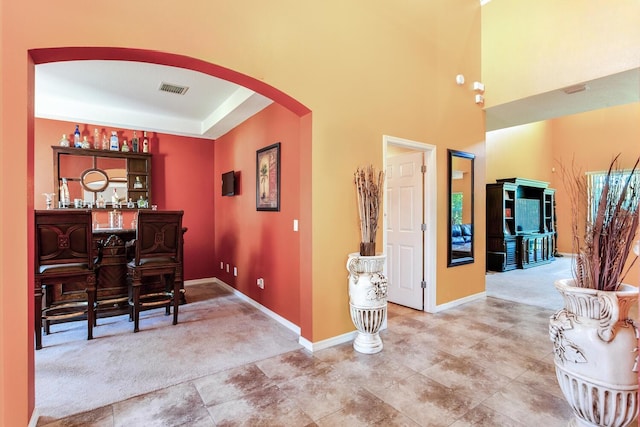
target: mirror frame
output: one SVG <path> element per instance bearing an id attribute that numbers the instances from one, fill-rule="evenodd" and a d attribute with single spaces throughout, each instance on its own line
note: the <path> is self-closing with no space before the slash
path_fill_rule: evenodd
<path id="1" fill-rule="evenodd" d="M 448 267 L 469 264 L 474 262 L 474 247 L 475 235 L 474 212 L 474 166 L 475 154 L 456 150 L 448 149 L 448 173 L 447 177 L 448 179 L 447 186 L 448 192 L 447 197 L 448 205 L 447 209 L 448 217 L 448 224 L 447 255 Z M 470 255 L 468 256 L 454 258 L 452 246 L 452 205 L 453 183 L 453 161 L 455 157 L 470 160 L 470 205 L 470 220 L 471 228 Z"/>
<path id="2" fill-rule="evenodd" d="M 85 170 L 82 174 L 81 173 L 80 182 L 83 188 L 87 191 L 95 193 L 101 192 L 108 188 L 109 184 L 109 176 L 105 171 L 95 168 Z M 89 185 L 85 180 L 87 176 L 93 174 L 102 175 L 104 184 L 101 188 L 97 188 L 91 187 Z"/>

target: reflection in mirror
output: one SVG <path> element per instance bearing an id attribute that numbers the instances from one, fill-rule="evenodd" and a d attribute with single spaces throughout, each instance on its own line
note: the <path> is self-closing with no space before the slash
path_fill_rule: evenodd
<path id="1" fill-rule="evenodd" d="M 96 203 L 100 200 L 104 200 L 107 204 L 114 201 L 114 197 L 117 197 L 119 203 L 126 203 L 127 199 L 126 170 L 118 168 L 104 170 L 94 168 L 85 170 L 81 175 L 80 182 L 82 186 L 82 196 L 78 196 L 86 203 Z"/>
<path id="2" fill-rule="evenodd" d="M 474 263 L 474 250 L 473 246 L 474 238 L 474 196 L 473 192 L 474 184 L 474 154 L 453 150 L 448 150 L 448 239 L 448 266 L 453 266 Z"/>

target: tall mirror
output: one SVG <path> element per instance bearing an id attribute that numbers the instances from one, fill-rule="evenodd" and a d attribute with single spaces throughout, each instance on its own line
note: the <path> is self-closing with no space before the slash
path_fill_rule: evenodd
<path id="1" fill-rule="evenodd" d="M 474 184 L 474 163 L 475 155 L 470 153 L 448 149 L 448 156 L 448 267 L 472 263 L 474 262 L 474 196 L 473 192 Z"/>

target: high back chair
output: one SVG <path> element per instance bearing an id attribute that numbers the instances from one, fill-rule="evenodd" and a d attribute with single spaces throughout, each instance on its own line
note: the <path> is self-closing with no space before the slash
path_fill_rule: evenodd
<path id="1" fill-rule="evenodd" d="M 170 308 L 173 304 L 173 325 L 178 323 L 178 310 L 182 280 L 182 223 L 183 211 L 162 211 L 140 210 L 137 215 L 136 238 L 133 244 L 134 257 L 127 265 L 127 276 L 129 288 L 129 303 L 131 307 L 131 316 L 134 322 L 134 332 L 139 332 L 139 324 L 140 310 L 164 306 L 166 314 L 170 315 Z"/>
<path id="2" fill-rule="evenodd" d="M 45 333 L 50 333 L 50 321 L 86 317 L 88 330 L 87 339 L 92 339 L 95 311 L 96 276 L 92 251 L 92 217 L 90 211 L 78 210 L 37 210 L 34 217 L 35 229 L 35 278 L 34 282 L 35 316 L 35 341 L 37 350 L 42 348 L 42 329 L 44 320 Z"/>

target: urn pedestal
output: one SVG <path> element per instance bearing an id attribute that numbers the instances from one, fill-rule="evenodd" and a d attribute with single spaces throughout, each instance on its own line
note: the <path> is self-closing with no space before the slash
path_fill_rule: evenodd
<path id="1" fill-rule="evenodd" d="M 621 427 L 630 425 L 638 415 L 637 330 L 633 319 L 629 318 L 629 310 L 638 302 L 638 288 L 622 284 L 619 291 L 600 291 L 572 286 L 573 279 L 557 280 L 554 285 L 564 299 L 565 307 L 550 317 L 549 332 L 553 346 L 557 380 L 564 395 L 575 415 L 569 426 L 594 426 Z"/>
<path id="2" fill-rule="evenodd" d="M 387 309 L 387 280 L 383 273 L 386 255 L 362 256 L 358 253 L 349 254 L 346 267 L 349 272 L 349 301 L 351 318 L 358 332 L 353 344 L 354 349 L 360 353 L 371 354 L 380 352 L 384 347 L 379 332 L 386 319 Z"/>

